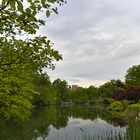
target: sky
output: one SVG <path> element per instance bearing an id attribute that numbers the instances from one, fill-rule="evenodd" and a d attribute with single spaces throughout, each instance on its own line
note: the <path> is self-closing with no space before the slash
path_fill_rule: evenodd
<path id="1" fill-rule="evenodd" d="M 53 80 L 58 78 L 66 80 L 70 85 L 75 84 L 83 87 L 87 87 L 91 85 L 98 86 L 112 79 L 120 79 L 123 81 L 127 69 L 132 66 L 140 64 L 140 0 L 67 0 L 67 4 L 58 8 L 59 15 L 52 15 L 50 18 L 46 19 L 47 23 L 45 27 L 41 28 L 40 33 L 48 36 L 54 44 L 54 48 L 58 50 L 62 55 L 64 59 L 60 62 L 56 63 L 56 67 L 55 70 L 47 70 L 50 77 Z"/>

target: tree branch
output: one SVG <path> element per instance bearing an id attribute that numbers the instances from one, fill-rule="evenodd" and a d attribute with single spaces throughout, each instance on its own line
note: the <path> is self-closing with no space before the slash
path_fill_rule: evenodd
<path id="1" fill-rule="evenodd" d="M 9 5 L 10 1 L 11 0 L 8 0 L 8 1 L 4 7 L 0 8 L 0 12 L 3 10 Z"/>

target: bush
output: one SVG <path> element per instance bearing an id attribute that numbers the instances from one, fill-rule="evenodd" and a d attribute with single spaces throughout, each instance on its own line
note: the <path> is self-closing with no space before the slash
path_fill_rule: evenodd
<path id="1" fill-rule="evenodd" d="M 138 101 L 140 97 L 140 88 L 136 88 L 132 87 L 131 88 L 123 89 L 124 90 L 119 90 L 113 93 L 115 94 L 111 95 L 111 96 L 113 99 L 121 101 L 122 100 L 126 100 L 124 99 L 136 102 L 138 102 Z"/>
<path id="2" fill-rule="evenodd" d="M 106 101 L 110 104 L 114 102 L 115 102 L 115 100 L 111 98 L 106 98 Z"/>
<path id="3" fill-rule="evenodd" d="M 124 110 L 129 103 L 127 100 L 122 100 L 124 101 L 116 101 L 110 104 L 110 106 L 106 109 L 110 110 L 115 111 L 120 111 Z"/>
<path id="4" fill-rule="evenodd" d="M 126 108 L 132 110 L 133 110 L 133 109 L 140 112 L 140 104 L 134 104 L 130 105 Z"/>
<path id="5" fill-rule="evenodd" d="M 140 104 L 131 104 L 133 105 L 128 105 L 125 111 L 125 114 L 126 118 L 130 118 L 128 119 L 133 118 L 140 117 Z"/>

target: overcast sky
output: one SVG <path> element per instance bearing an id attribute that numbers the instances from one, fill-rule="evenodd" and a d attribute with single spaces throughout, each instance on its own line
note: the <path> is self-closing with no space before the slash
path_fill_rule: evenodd
<path id="1" fill-rule="evenodd" d="M 52 15 L 47 21 L 47 27 L 42 28 L 41 33 L 46 35 L 54 42 L 55 46 L 54 46 L 63 56 L 63 60 L 57 63 L 55 71 L 47 71 L 52 80 L 58 78 L 65 79 L 71 84 L 76 84 L 85 87 L 91 85 L 99 85 L 112 79 L 119 79 L 124 80 L 125 73 L 128 68 L 134 65 L 140 64 L 140 0 L 66 0 L 69 2 L 67 4 L 59 8 L 59 15 Z"/>

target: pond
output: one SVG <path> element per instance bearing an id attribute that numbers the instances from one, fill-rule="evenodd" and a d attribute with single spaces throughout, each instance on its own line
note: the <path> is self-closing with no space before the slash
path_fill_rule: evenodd
<path id="1" fill-rule="evenodd" d="M 53 106 L 42 109 L 39 109 L 35 111 L 29 121 L 18 122 L 5 121 L 1 120 L 0 123 L 0 140 L 140 140 L 140 122 L 139 118 L 135 118 L 129 120 L 124 118 L 120 118 L 114 117 L 108 112 L 107 112 L 103 109 L 96 107 L 84 106 L 64 107 Z"/>

